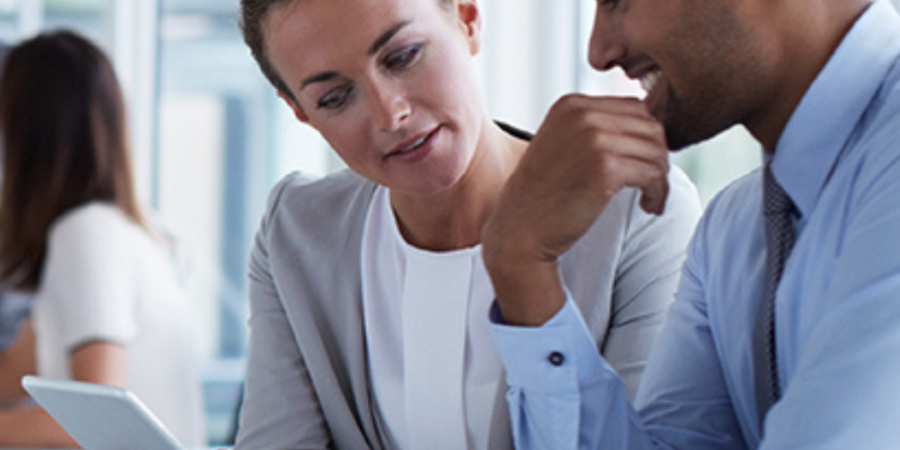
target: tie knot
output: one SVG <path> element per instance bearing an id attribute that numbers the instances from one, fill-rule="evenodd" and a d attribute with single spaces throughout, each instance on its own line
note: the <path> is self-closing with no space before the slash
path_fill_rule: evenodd
<path id="1" fill-rule="evenodd" d="M 769 166 L 766 166 L 764 173 L 764 196 L 764 215 L 783 214 L 789 214 L 793 212 L 795 207 L 791 199 L 778 183 L 774 177 Z"/>

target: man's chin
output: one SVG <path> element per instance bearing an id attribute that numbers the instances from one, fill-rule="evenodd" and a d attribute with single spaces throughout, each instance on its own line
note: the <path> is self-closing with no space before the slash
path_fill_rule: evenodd
<path id="1" fill-rule="evenodd" d="M 677 152 L 689 147 L 710 139 L 729 128 L 715 124 L 708 118 L 704 119 L 699 117 L 693 116 L 689 118 L 673 114 L 667 114 L 667 118 L 663 123 L 665 131 L 667 145 L 672 152 Z"/>
<path id="2" fill-rule="evenodd" d="M 671 134 L 667 133 L 667 144 L 669 147 L 669 151 L 675 153 L 679 152 L 692 145 L 699 142 L 694 140 L 685 139 L 681 139 L 680 137 L 669 135 Z"/>
<path id="3" fill-rule="evenodd" d="M 670 152 L 679 152 L 684 149 L 700 143 L 709 139 L 710 139 L 718 134 L 718 132 L 690 135 L 686 135 L 678 133 L 670 132 L 669 128 L 666 128 L 666 139 Z"/>

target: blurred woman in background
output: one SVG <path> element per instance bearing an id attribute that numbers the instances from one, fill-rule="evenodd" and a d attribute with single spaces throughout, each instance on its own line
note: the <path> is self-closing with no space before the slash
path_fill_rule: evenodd
<path id="1" fill-rule="evenodd" d="M 0 288 L 0 409 L 12 408 L 27 396 L 20 383 L 21 376 L 34 373 L 34 340 L 30 322 L 27 319 L 30 309 L 31 302 L 29 296 L 11 293 Z M 0 74 L 10 46 L 0 40 Z M 2 139 L 0 139 L 0 154 L 2 154 Z"/>
<path id="2" fill-rule="evenodd" d="M 10 50 L 0 82 L 0 130 L 4 142 L 2 192 L 0 196 L 0 275 L 6 289 L 35 293 L 31 317 L 36 343 L 37 373 L 42 376 L 121 386 L 135 392 L 186 447 L 203 445 L 202 407 L 190 337 L 191 329 L 189 306 L 174 263 L 172 242 L 142 214 L 135 197 L 121 91 L 110 61 L 94 44 L 70 31 L 57 31 L 26 40 Z M 43 410 L 26 407 L 0 413 L 0 447 L 71 447 L 76 444 Z"/>

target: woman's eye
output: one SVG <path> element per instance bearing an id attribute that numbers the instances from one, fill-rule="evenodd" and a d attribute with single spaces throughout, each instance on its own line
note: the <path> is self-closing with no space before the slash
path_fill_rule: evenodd
<path id="1" fill-rule="evenodd" d="M 347 103 L 348 98 L 352 92 L 352 87 L 348 86 L 343 86 L 330 91 L 320 98 L 317 104 L 317 109 L 328 109 L 330 110 L 339 109 Z"/>
<path id="2" fill-rule="evenodd" d="M 384 63 L 385 67 L 393 70 L 406 68 L 414 61 L 419 54 L 422 48 L 422 43 L 418 43 L 403 48 L 390 54 L 385 58 Z"/>

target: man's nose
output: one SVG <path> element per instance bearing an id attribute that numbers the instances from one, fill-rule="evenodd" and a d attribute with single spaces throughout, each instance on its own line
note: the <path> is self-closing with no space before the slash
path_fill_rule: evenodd
<path id="1" fill-rule="evenodd" d="M 598 70 L 603 71 L 609 70 L 615 67 L 627 54 L 627 49 L 620 35 L 617 24 L 615 24 L 611 12 L 598 5 L 598 6 L 589 43 L 588 59 L 591 66 Z"/>

